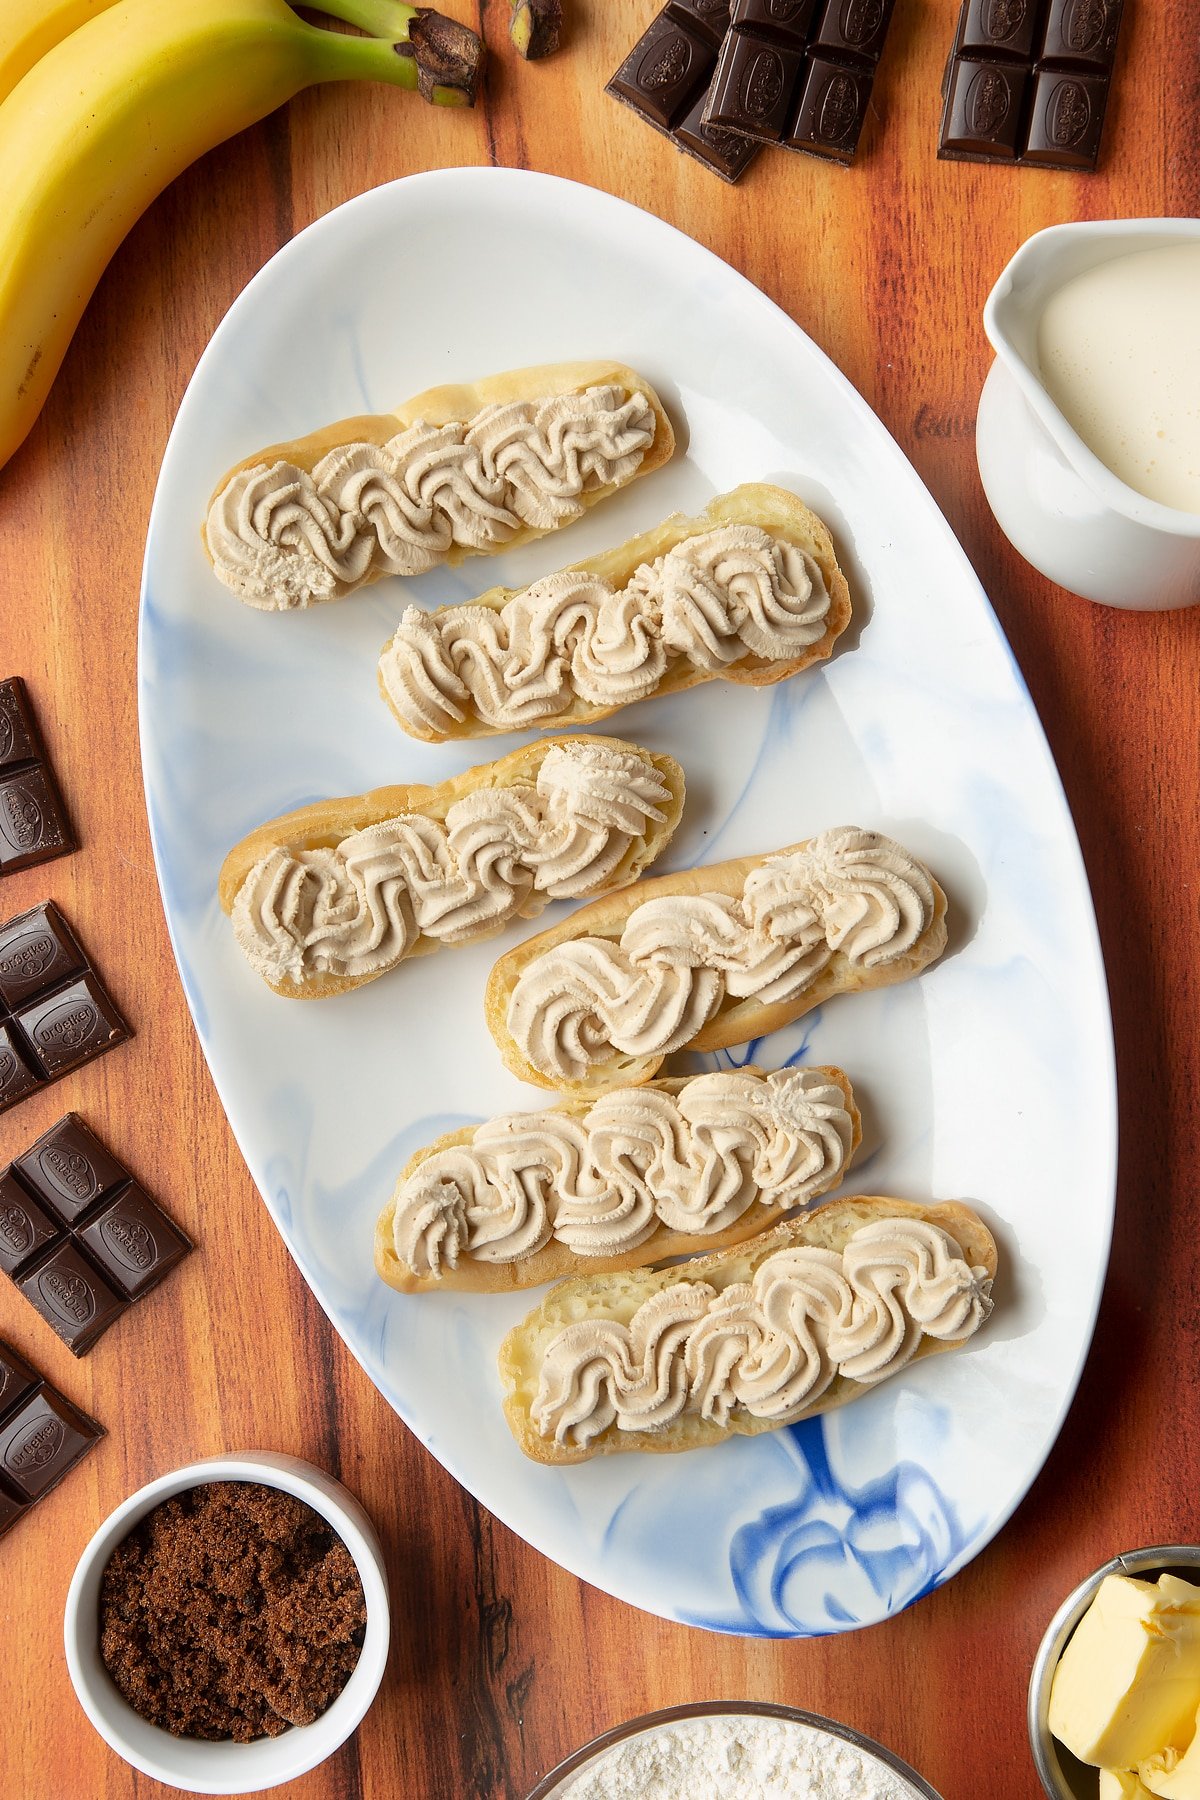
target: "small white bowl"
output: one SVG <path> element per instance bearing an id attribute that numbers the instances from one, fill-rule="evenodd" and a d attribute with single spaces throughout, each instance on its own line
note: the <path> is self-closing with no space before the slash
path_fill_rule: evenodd
<path id="1" fill-rule="evenodd" d="M 1033 1664 L 1028 1695 L 1028 1728 L 1033 1758 L 1045 1793 L 1052 1800 L 1096 1800 L 1099 1787 L 1099 1770 L 1081 1763 L 1053 1737 L 1048 1726 L 1050 1695 L 1056 1669 L 1068 1642 L 1105 1578 L 1112 1574 L 1150 1579 L 1167 1570 L 1194 1582 L 1200 1581 L 1200 1545 L 1168 1545 L 1149 1547 L 1122 1553 L 1092 1572 L 1066 1597 L 1046 1630 Z"/>
<path id="2" fill-rule="evenodd" d="M 272 1788 L 304 1774 L 333 1753 L 361 1723 L 381 1683 L 389 1647 L 390 1613 L 382 1549 L 372 1524 L 358 1501 L 339 1483 L 308 1462 L 281 1454 L 254 1452 L 199 1461 L 147 1484 L 119 1506 L 96 1532 L 80 1558 L 67 1595 L 64 1629 L 67 1664 L 76 1695 L 92 1724 L 115 1752 L 143 1773 L 185 1791 L 211 1795 L 246 1794 Z M 120 1695 L 100 1656 L 99 1602 L 102 1573 L 118 1544 L 160 1503 L 196 1485 L 223 1481 L 257 1483 L 295 1495 L 326 1519 L 352 1556 L 364 1589 L 367 1621 L 365 1639 L 356 1668 L 339 1696 L 319 1720 L 248 1744 L 177 1737 L 143 1720 Z"/>
<path id="3" fill-rule="evenodd" d="M 728 1701 L 687 1704 L 637 1717 L 613 1728 L 571 1754 L 539 1782 L 527 1800 L 563 1800 L 574 1780 L 588 1772 L 595 1772 L 605 1756 L 617 1746 L 641 1736 L 649 1736 L 664 1727 L 684 1722 L 732 1717 L 763 1718 L 801 1726 L 839 1745 L 849 1745 L 863 1753 L 864 1758 L 904 1781 L 910 1800 L 940 1800 L 934 1789 L 907 1764 L 883 1746 L 851 1728 L 820 1715 L 778 1704 Z"/>

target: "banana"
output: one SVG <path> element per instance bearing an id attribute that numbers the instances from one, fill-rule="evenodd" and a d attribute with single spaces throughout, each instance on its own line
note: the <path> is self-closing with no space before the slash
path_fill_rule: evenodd
<path id="1" fill-rule="evenodd" d="M 483 53 L 477 36 L 428 9 L 390 3 L 387 11 L 395 41 L 324 31 L 301 21 L 283 0 L 117 0 L 45 52 L 0 106 L 0 467 L 15 453 L 37 417 L 87 302 L 116 247 L 151 201 L 196 158 L 318 81 L 364 78 L 417 89 L 436 104 L 472 104 Z M 364 0 L 336 0 L 339 13 L 364 12 Z M 370 16 L 379 17 L 381 0 L 370 0 Z"/>
<path id="2" fill-rule="evenodd" d="M 40 7 L 29 0 L 0 0 L 0 102 L 10 93 L 17 83 L 51 48 L 100 11 L 113 4 L 115 0 L 42 0 Z"/>

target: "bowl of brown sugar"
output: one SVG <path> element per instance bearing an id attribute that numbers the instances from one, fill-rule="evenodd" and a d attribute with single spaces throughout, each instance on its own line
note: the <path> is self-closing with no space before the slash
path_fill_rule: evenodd
<path id="1" fill-rule="evenodd" d="M 347 1490 L 311 1464 L 283 1455 L 252 1453 L 196 1463 L 143 1487 L 112 1514 L 84 1550 L 68 1592 L 65 1619 L 66 1660 L 76 1693 L 91 1722 L 114 1750 L 142 1772 L 183 1790 L 206 1794 L 248 1794 L 290 1781 L 328 1757 L 358 1726 L 379 1688 L 388 1652 L 389 1608 L 381 1547 L 366 1513 Z"/>

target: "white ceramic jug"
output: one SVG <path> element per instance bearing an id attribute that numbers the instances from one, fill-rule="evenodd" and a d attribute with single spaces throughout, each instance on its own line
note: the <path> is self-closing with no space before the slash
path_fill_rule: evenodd
<path id="1" fill-rule="evenodd" d="M 1039 321 L 1047 298 L 1068 280 L 1112 258 L 1142 250 L 1200 240 L 1200 218 L 1080 222 L 1051 227 L 1031 236 L 1007 265 L 985 305 L 983 326 L 997 354 L 980 398 L 976 431 L 977 458 L 985 493 L 1000 526 L 1018 551 L 1048 578 L 1074 593 L 1110 605 L 1142 611 L 1184 606 L 1200 602 L 1200 516 L 1147 499 L 1112 473 L 1088 448 L 1047 393 L 1041 377 L 1037 351 Z"/>

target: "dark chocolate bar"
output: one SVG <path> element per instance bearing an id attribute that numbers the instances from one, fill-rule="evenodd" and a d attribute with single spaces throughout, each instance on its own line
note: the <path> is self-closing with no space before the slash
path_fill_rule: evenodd
<path id="1" fill-rule="evenodd" d="M 20 677 L 0 681 L 0 876 L 70 853 L 77 846 Z"/>
<path id="2" fill-rule="evenodd" d="M 102 1426 L 75 1407 L 48 1382 L 42 1381 L 7 1411 L 0 1412 L 0 1500 L 8 1502 L 0 1511 L 0 1532 L 6 1530 L 65 1477 L 104 1434 Z M 7 1354 L 7 1348 L 0 1345 L 0 1354 Z"/>
<path id="3" fill-rule="evenodd" d="M 707 125 L 845 164 L 853 160 L 860 140 L 875 76 L 891 17 L 893 0 L 733 0 L 730 29 L 722 46 L 704 114 Z"/>
<path id="4" fill-rule="evenodd" d="M 125 1168 L 74 1113 L 64 1116 L 0 1174 L 0 1267 L 77 1356 L 84 1354 L 131 1304 L 145 1295 L 191 1250 L 191 1243 Z"/>
<path id="5" fill-rule="evenodd" d="M 1097 164 L 1121 20 L 1122 0 L 964 0 L 945 77 L 938 156 L 945 160 L 1015 163 L 1091 172 Z"/>
<path id="6" fill-rule="evenodd" d="M 103 1434 L 103 1428 L 80 1411 L 37 1373 L 14 1348 L 0 1340 L 0 1537 L 12 1527 L 71 1470 Z"/>
<path id="7" fill-rule="evenodd" d="M 49 902 L 0 925 L 0 1112 L 127 1039 L 132 1034 L 56 905 Z"/>
<path id="8" fill-rule="evenodd" d="M 749 140 L 705 123 L 703 116 L 709 97 L 709 85 L 730 20 L 728 0 L 669 0 L 607 84 L 607 91 L 625 104 L 682 150 L 728 182 L 737 181 L 758 153 L 758 146 Z"/>

